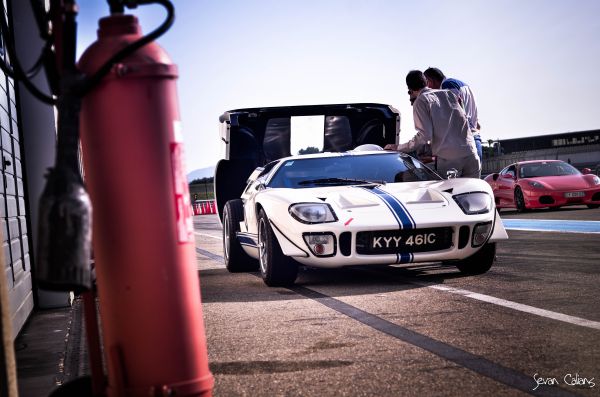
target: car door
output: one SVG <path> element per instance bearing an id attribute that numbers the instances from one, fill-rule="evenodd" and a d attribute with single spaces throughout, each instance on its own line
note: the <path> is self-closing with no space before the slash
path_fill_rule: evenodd
<path id="1" fill-rule="evenodd" d="M 496 196 L 499 200 L 501 204 L 506 205 L 514 205 L 514 188 L 516 181 L 516 165 L 512 164 L 501 171 L 496 181 L 497 185 L 496 192 Z"/>
<path id="2" fill-rule="evenodd" d="M 255 179 L 253 180 L 249 180 L 247 185 L 241 196 L 241 199 L 243 203 L 244 217 L 244 221 L 240 228 L 240 232 L 256 234 L 256 215 L 254 210 L 255 197 L 258 192 L 260 188 L 261 184 L 260 180 Z"/>
<path id="3" fill-rule="evenodd" d="M 257 234 L 257 214 L 255 209 L 256 207 L 256 197 L 258 193 L 265 189 L 265 184 L 271 173 L 276 167 L 279 161 L 273 161 L 265 166 L 264 168 L 257 168 L 257 173 L 254 179 L 254 172 L 248 182 L 247 186 L 242 194 L 241 198 L 244 204 L 244 224 L 241 230 L 252 234 Z"/>

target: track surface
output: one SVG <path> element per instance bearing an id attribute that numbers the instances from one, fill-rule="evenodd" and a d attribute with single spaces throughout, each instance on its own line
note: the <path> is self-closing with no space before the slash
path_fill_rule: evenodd
<path id="1" fill-rule="evenodd" d="M 600 223 L 600 209 L 572 207 L 554 211 L 537 211 L 524 214 L 503 210 L 500 215 L 506 222 L 510 239 L 498 245 L 498 259 L 494 267 L 485 275 L 464 277 L 454 268 L 434 264 L 396 267 L 364 267 L 335 270 L 303 270 L 293 288 L 268 288 L 256 273 L 229 274 L 223 265 L 220 222 L 215 215 L 195 216 L 196 242 L 211 370 L 215 376 L 214 396 L 477 396 L 562 395 L 600 396 L 600 234 L 586 228 Z M 549 224 L 551 219 L 555 231 L 512 230 L 513 227 Z"/>

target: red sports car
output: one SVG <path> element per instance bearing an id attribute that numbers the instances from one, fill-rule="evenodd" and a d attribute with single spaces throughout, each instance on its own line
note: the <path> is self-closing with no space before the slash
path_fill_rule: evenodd
<path id="1" fill-rule="evenodd" d="M 590 169 L 585 169 L 581 172 L 569 164 L 559 160 L 537 160 L 520 162 L 509 165 L 498 173 L 488 175 L 484 180 L 492 186 L 497 208 L 515 208 L 519 211 L 525 211 L 529 209 L 584 204 L 591 208 L 600 208 L 600 178 L 592 174 Z"/>

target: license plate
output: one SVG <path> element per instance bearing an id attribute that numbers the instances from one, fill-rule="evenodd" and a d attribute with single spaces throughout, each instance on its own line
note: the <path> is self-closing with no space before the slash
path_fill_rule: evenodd
<path id="1" fill-rule="evenodd" d="M 362 254 L 380 254 L 406 252 L 422 252 L 435 251 L 450 248 L 452 241 L 452 228 L 430 228 L 428 229 L 388 231 L 363 232 L 357 233 L 357 253 Z"/>
<path id="2" fill-rule="evenodd" d="M 567 192 L 563 195 L 567 198 L 571 198 L 584 197 L 585 195 L 585 193 L 583 192 Z"/>

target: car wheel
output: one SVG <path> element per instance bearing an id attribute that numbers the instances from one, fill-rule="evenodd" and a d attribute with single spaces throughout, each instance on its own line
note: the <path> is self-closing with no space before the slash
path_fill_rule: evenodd
<path id="1" fill-rule="evenodd" d="M 483 274 L 491 268 L 495 259 L 496 251 L 496 243 L 487 243 L 478 251 L 473 255 L 456 263 L 456 266 L 461 273 L 472 275 Z"/>
<path id="2" fill-rule="evenodd" d="M 260 270 L 263 281 L 269 286 L 284 286 L 293 284 L 297 278 L 298 270 L 298 263 L 292 259 L 284 255 L 282 251 L 265 212 L 261 209 L 259 213 L 258 222 L 258 235 L 259 257 Z"/>
<path id="3" fill-rule="evenodd" d="M 587 207 L 591 209 L 595 209 L 600 207 L 600 205 L 598 204 L 588 204 Z"/>
<path id="4" fill-rule="evenodd" d="M 257 261 L 246 254 L 242 248 L 235 233 L 239 231 L 239 224 L 244 218 L 242 200 L 236 199 L 230 200 L 225 204 L 223 211 L 223 245 L 224 259 L 226 267 L 229 272 L 241 272 L 254 271 L 258 269 L 258 265 Z"/>
<path id="5" fill-rule="evenodd" d="M 515 206 L 518 212 L 523 212 L 527 211 L 524 198 L 523 193 L 521 189 L 517 187 L 515 190 L 514 195 L 514 200 Z"/>

